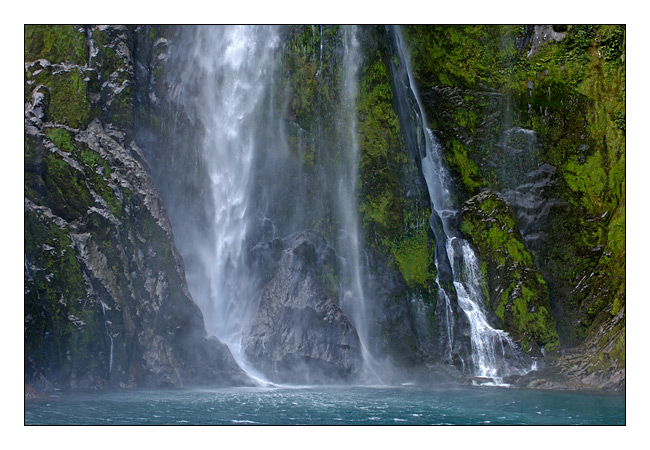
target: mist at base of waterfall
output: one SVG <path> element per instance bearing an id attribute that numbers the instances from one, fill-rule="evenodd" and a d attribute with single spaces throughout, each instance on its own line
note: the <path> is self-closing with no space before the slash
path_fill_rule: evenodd
<path id="1" fill-rule="evenodd" d="M 321 386 L 315 387 L 213 388 L 140 390 L 97 393 L 73 393 L 25 403 L 25 425 L 625 425 L 625 396 L 599 393 L 545 391 L 483 386 L 426 387 L 416 386 L 385 387 L 354 386 Z"/>

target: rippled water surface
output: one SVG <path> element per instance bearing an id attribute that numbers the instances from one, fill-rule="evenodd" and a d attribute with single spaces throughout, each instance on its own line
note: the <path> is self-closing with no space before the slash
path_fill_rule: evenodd
<path id="1" fill-rule="evenodd" d="M 615 395 L 541 391 L 494 387 L 429 388 L 407 386 L 401 387 L 311 387 L 183 389 L 141 390 L 86 394 L 74 393 L 25 403 L 25 424 L 65 424 L 76 425 L 93 424 L 136 425 L 140 424 L 177 425 L 238 425 L 249 424 L 272 425 L 439 425 L 447 424 L 466 425 L 522 424 L 527 425 L 625 425 L 625 395 Z"/>

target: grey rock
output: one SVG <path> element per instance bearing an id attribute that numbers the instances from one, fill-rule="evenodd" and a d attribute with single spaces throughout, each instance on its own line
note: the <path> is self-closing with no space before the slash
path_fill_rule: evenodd
<path id="1" fill-rule="evenodd" d="M 559 41 L 563 40 L 566 35 L 566 32 L 561 32 L 555 31 L 552 25 L 535 25 L 531 48 L 527 55 L 529 57 L 533 55 L 536 51 L 538 47 L 546 43 L 553 41 Z"/>
<path id="2" fill-rule="evenodd" d="M 334 301 L 326 294 L 317 277 L 316 268 L 319 260 L 329 254 L 323 246 L 324 240 L 316 232 L 304 232 L 285 240 L 289 246 L 282 254 L 275 272 L 262 291 L 258 310 L 253 320 L 249 334 L 244 340 L 244 352 L 249 361 L 273 381 L 305 384 L 335 382 L 353 380 L 359 373 L 362 364 L 361 345 L 355 328 Z"/>

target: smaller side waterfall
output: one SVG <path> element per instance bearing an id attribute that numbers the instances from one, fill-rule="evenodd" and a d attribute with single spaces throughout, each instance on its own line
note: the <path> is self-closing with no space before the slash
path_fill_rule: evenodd
<path id="1" fill-rule="evenodd" d="M 527 364 L 518 346 L 513 342 L 505 331 L 493 328 L 488 322 L 481 306 L 484 300 L 480 284 L 481 277 L 476 256 L 468 243 L 464 239 L 452 238 L 447 242 L 450 259 L 460 267 L 454 267 L 455 278 L 454 285 L 457 294 L 458 304 L 468 317 L 471 329 L 473 375 L 482 378 L 491 378 L 500 383 L 502 376 L 513 375 L 523 375 L 535 367 Z"/>
<path id="2" fill-rule="evenodd" d="M 452 201 L 453 183 L 441 153 L 441 147 L 431 130 L 427 128 L 425 114 L 412 76 L 407 53 L 400 33 L 396 29 L 396 39 L 401 61 L 405 65 L 408 79 L 408 88 L 415 99 L 416 107 L 415 116 L 416 126 L 420 128 L 418 150 L 421 157 L 422 172 L 425 179 L 431 200 L 432 214 L 430 222 L 436 241 L 435 259 L 438 270 L 437 282 L 440 286 L 439 301 L 443 299 L 445 317 L 438 320 L 446 320 L 448 359 L 453 360 L 454 343 L 454 324 L 452 302 L 455 298 L 458 305 L 467 317 L 470 327 L 471 351 L 471 363 L 470 374 L 475 377 L 492 378 L 496 383 L 500 383 L 502 377 L 515 374 L 523 375 L 536 367 L 525 361 L 525 357 L 518 347 L 503 330 L 496 329 L 489 325 L 482 307 L 485 300 L 481 288 L 481 277 L 476 256 L 468 242 L 462 238 L 455 226 L 455 218 L 459 211 Z"/>

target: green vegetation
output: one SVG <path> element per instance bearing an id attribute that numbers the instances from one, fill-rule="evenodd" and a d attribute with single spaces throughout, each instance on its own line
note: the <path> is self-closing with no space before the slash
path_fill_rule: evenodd
<path id="1" fill-rule="evenodd" d="M 393 108 L 393 95 L 387 68 L 387 58 L 379 50 L 369 54 L 361 71 L 358 107 L 359 132 L 361 152 L 360 169 L 360 211 L 368 245 L 394 261 L 395 266 L 410 288 L 422 290 L 425 294 L 435 289 L 436 268 L 433 260 L 434 242 L 428 231 L 428 218 L 430 214 L 427 198 L 409 199 L 405 194 L 417 173 L 414 162 L 408 157 L 403 146 L 398 118 Z"/>
<path id="2" fill-rule="evenodd" d="M 446 160 L 450 167 L 457 172 L 463 185 L 468 191 L 472 192 L 483 185 L 479 172 L 479 167 L 473 160 L 468 157 L 468 151 L 466 146 L 457 139 L 453 139 L 451 142 L 451 150 L 447 155 Z"/>
<path id="3" fill-rule="evenodd" d="M 335 55 L 334 50 L 336 45 L 340 44 L 339 26 L 303 26 L 301 27 L 287 27 L 284 43 L 287 51 L 283 53 L 283 68 L 286 76 L 283 77 L 284 89 L 289 95 L 290 100 L 288 106 L 291 119 L 296 121 L 303 129 L 312 134 L 317 134 L 320 125 L 320 132 L 334 131 L 333 124 L 328 122 L 326 118 L 332 116 L 331 112 L 333 107 L 339 99 L 339 67 L 334 62 Z"/>
<path id="4" fill-rule="evenodd" d="M 50 172 L 54 179 L 57 190 L 66 189 L 65 193 L 71 196 L 67 200 L 73 201 L 80 198 L 82 200 L 81 205 L 90 200 L 87 191 L 91 188 L 105 200 L 114 215 L 121 218 L 122 210 L 122 204 L 116 197 L 113 189 L 108 183 L 111 172 L 110 164 L 96 152 L 88 148 L 85 144 L 73 141 L 73 134 L 62 128 L 50 128 L 46 130 L 48 136 L 57 147 L 66 152 L 85 168 L 81 173 L 72 173 L 74 169 L 62 160 L 52 154 L 48 156 Z M 70 186 L 66 186 L 65 177 L 69 177 L 75 182 Z M 70 188 L 74 188 L 77 194 L 71 193 Z"/>
<path id="5" fill-rule="evenodd" d="M 516 231 L 517 227 L 515 217 L 500 198 L 494 195 L 488 196 L 484 195 L 480 199 L 476 216 L 472 217 L 465 215 L 460 227 L 462 232 L 476 241 L 477 245 L 488 255 L 493 258 L 500 264 L 504 264 L 507 259 L 520 264 L 533 265 L 532 255 L 526 248 L 521 237 Z"/>
<path id="6" fill-rule="evenodd" d="M 406 34 L 410 43 L 411 61 L 417 61 L 416 70 L 419 81 L 426 87 L 433 85 L 458 86 L 466 88 L 475 88 L 478 83 L 489 83 L 495 76 L 495 69 L 511 58 L 514 49 L 508 39 L 515 31 L 514 27 L 464 25 L 442 26 L 420 26 L 407 27 Z M 501 41 L 505 46 L 500 46 Z"/>
<path id="7" fill-rule="evenodd" d="M 432 126 L 439 132 L 446 151 L 446 159 L 463 190 L 460 201 L 487 187 L 496 191 L 526 182 L 520 165 L 523 156 L 509 156 L 504 149 L 504 143 L 526 154 L 531 168 L 546 163 L 558 169 L 545 195 L 565 205 L 553 209 L 543 229 L 548 241 L 534 250 L 534 261 L 554 280 L 550 292 L 551 300 L 563 313 L 557 320 L 565 345 L 576 345 L 625 308 L 625 27 L 618 25 L 573 25 L 553 27 L 560 36 L 532 49 L 533 26 L 482 26 L 405 26 L 404 34 L 407 39 L 417 80 L 426 94 L 425 103 Z M 533 255 L 523 249 L 523 244 L 509 238 L 506 228 L 485 229 L 472 222 L 463 222 L 463 232 L 483 243 L 486 257 L 498 264 L 508 264 L 509 258 L 530 267 Z M 536 139 L 532 144 L 512 141 L 506 130 L 519 127 L 534 131 Z M 493 301 L 498 316 L 507 319 L 507 299 L 516 292 L 513 286 Z M 522 295 L 518 310 L 524 312 Z M 536 323 L 523 318 L 519 323 Z M 584 284 L 574 290 L 581 280 Z"/>
<path id="8" fill-rule="evenodd" d="M 25 97 L 26 101 L 30 96 L 33 88 L 43 84 L 46 89 L 46 120 L 76 128 L 83 128 L 98 114 L 97 109 L 92 107 L 88 99 L 89 82 L 95 83 L 95 76 L 93 72 L 85 73 L 85 68 L 88 61 L 88 48 L 85 42 L 84 33 L 70 25 L 40 26 L 25 26 L 25 62 L 31 62 L 46 58 L 51 64 L 65 63 L 74 65 L 68 68 L 55 67 L 38 63 L 26 72 Z"/>
<path id="9" fill-rule="evenodd" d="M 63 62 L 82 65 L 86 64 L 89 56 L 87 47 L 84 40 L 84 34 L 70 25 L 25 25 L 25 42 L 24 53 L 26 62 L 43 58 L 54 64 Z"/>
<path id="10" fill-rule="evenodd" d="M 82 128 L 90 121 L 91 115 L 91 110 L 87 95 L 87 85 L 84 79 L 84 74 L 80 71 L 76 69 L 72 69 L 68 72 L 63 72 L 52 75 L 49 87 L 50 95 L 46 117 L 52 122 L 68 125 L 73 128 Z"/>
<path id="11" fill-rule="evenodd" d="M 384 250 L 388 250 L 401 232 L 400 226 L 401 194 L 399 182 L 399 171 L 402 164 L 406 164 L 408 160 L 402 150 L 398 119 L 392 107 L 392 92 L 385 64 L 380 53 L 376 52 L 361 71 L 358 107 L 358 129 L 361 152 L 360 165 L 360 203 L 359 207 L 367 237 L 371 244 L 382 246 Z"/>
<path id="12" fill-rule="evenodd" d="M 402 237 L 394 246 L 392 251 L 395 259 L 396 266 L 403 276 L 409 287 L 413 288 L 418 287 L 425 290 L 434 284 L 435 280 L 435 265 L 433 255 L 433 249 L 429 248 L 430 242 L 427 229 L 426 227 L 419 230 L 414 234 L 410 236 Z"/>

